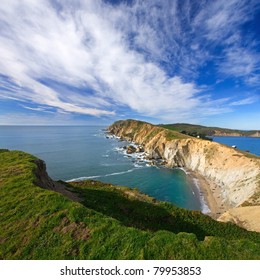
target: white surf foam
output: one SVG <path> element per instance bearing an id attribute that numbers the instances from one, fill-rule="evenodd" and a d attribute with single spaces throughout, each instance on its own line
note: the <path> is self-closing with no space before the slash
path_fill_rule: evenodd
<path id="1" fill-rule="evenodd" d="M 143 165 L 137 164 L 139 163 L 134 163 L 134 167 L 139 168 L 143 168 Z"/>
<path id="2" fill-rule="evenodd" d="M 67 182 L 74 182 L 86 180 L 91 179 L 102 177 L 98 175 L 96 176 L 92 176 L 80 177 L 71 179 L 66 181 Z"/>
<path id="3" fill-rule="evenodd" d="M 129 170 L 121 172 L 118 172 L 102 175 L 88 176 L 84 177 L 80 177 L 71 179 L 66 181 L 67 182 L 72 182 L 81 181 L 85 180 L 98 178 L 105 177 L 113 176 L 117 175 L 121 175 L 123 174 L 132 172 L 135 169 L 129 169 Z"/>
<path id="4" fill-rule="evenodd" d="M 179 169 L 185 172 L 186 175 L 192 174 L 184 168 L 182 167 L 176 167 L 176 169 Z"/>
<path id="5" fill-rule="evenodd" d="M 203 194 L 200 189 L 199 182 L 200 181 L 196 178 L 193 178 L 194 185 L 195 185 L 199 193 L 199 197 L 202 208 L 202 210 L 201 208 L 202 213 L 206 214 L 211 212 L 210 209 L 207 204 L 205 200 L 205 198 Z"/>
<path id="6" fill-rule="evenodd" d="M 134 169 L 131 169 L 126 171 L 113 173 L 104 175 L 104 177 L 112 176 L 117 175 L 119 175 L 132 172 Z"/>

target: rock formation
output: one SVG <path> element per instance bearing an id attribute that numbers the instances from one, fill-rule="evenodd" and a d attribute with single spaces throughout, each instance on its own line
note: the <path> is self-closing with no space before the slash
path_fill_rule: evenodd
<path id="1" fill-rule="evenodd" d="M 131 145 L 129 145 L 126 150 L 127 153 L 127 154 L 131 154 L 136 152 L 137 149 L 133 146 Z"/>
<path id="2" fill-rule="evenodd" d="M 161 159 L 167 162 L 167 167 L 183 167 L 198 173 L 220 187 L 223 201 L 229 204 L 231 208 L 243 205 L 256 205 L 260 204 L 260 158 L 251 154 L 243 152 L 221 144 L 191 137 L 160 127 L 148 123 L 132 120 L 118 121 L 109 127 L 109 132 L 118 136 L 126 140 L 133 141 L 144 148 L 145 152 L 153 159 Z"/>
<path id="3" fill-rule="evenodd" d="M 241 227 L 246 228 L 247 230 L 260 232 L 260 214 L 259 216 L 260 210 L 260 206 L 252 206 L 248 207 L 243 207 L 233 208 L 229 210 L 223 214 L 218 218 L 218 221 L 225 222 L 231 222 L 236 224 Z"/>

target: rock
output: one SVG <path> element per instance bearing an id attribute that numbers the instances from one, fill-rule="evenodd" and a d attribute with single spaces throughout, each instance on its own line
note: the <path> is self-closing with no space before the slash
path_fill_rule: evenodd
<path id="1" fill-rule="evenodd" d="M 149 161 L 153 159 L 151 156 L 146 156 L 144 159 Z"/>
<path id="2" fill-rule="evenodd" d="M 162 159 L 167 161 L 167 166 L 171 168 L 177 166 L 184 167 L 201 175 L 211 182 L 217 185 L 223 193 L 227 203 L 233 207 L 237 207 L 245 202 L 254 205 L 260 204 L 260 197 L 258 193 L 260 170 L 260 164 L 259 157 L 249 155 L 242 153 L 238 150 L 217 143 L 173 133 L 172 139 L 167 136 L 171 133 L 168 130 L 146 123 L 134 121 L 122 121 L 116 123 L 109 128 L 111 132 L 126 139 L 129 134 L 134 131 L 131 140 L 143 147 L 145 146 L 146 155 L 144 156 L 145 160 L 149 160 L 154 159 L 158 160 Z"/>
<path id="3" fill-rule="evenodd" d="M 138 146 L 136 150 L 137 154 L 138 153 L 144 152 L 144 148 L 142 146 Z"/>
<path id="4" fill-rule="evenodd" d="M 237 224 L 237 225 L 246 229 L 252 231 L 260 232 L 260 206 L 248 206 L 246 207 L 241 207 L 230 209 L 219 217 L 217 221 L 225 222 L 229 222 Z"/>
<path id="5" fill-rule="evenodd" d="M 127 149 L 126 153 L 129 154 L 135 153 L 136 152 L 136 148 L 134 146 L 130 145 L 127 147 Z"/>
<path id="6" fill-rule="evenodd" d="M 156 166 L 157 164 L 158 163 L 154 160 L 153 160 L 147 164 L 151 166 Z"/>

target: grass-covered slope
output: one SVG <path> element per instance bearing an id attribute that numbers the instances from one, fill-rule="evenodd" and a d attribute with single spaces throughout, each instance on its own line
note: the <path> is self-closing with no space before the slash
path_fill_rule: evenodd
<path id="1" fill-rule="evenodd" d="M 162 135 L 164 136 L 167 141 L 185 139 L 190 138 L 190 136 L 186 135 L 183 134 L 177 131 L 171 130 L 173 129 L 168 129 L 145 122 L 137 120 L 129 119 L 127 120 L 119 120 L 113 123 L 108 129 L 109 132 L 118 136 L 118 135 L 123 134 L 122 137 L 127 140 L 132 141 L 133 141 L 136 135 L 137 135 L 142 138 L 142 142 L 144 143 L 148 142 L 157 135 L 161 134 Z"/>
<path id="2" fill-rule="evenodd" d="M 129 188 L 118 187 L 94 181 L 88 181 L 70 184 L 63 183 L 65 191 L 61 191 L 61 184 L 51 186 L 43 171 L 39 171 L 39 160 L 32 156 L 23 152 L 0 150 L 0 259 L 7 259 L 260 259 L 260 234 L 244 230 L 234 225 L 220 223 L 196 211 L 190 211 L 178 208 L 168 203 L 163 203 Z M 60 192 L 72 192 L 71 198 L 80 202 L 73 201 L 56 191 L 58 185 Z M 47 183 L 47 190 L 43 187 Z"/>
<path id="3" fill-rule="evenodd" d="M 180 132 L 184 132 L 185 134 L 194 135 L 201 135 L 212 136 L 216 135 L 223 136 L 243 136 L 254 137 L 258 137 L 260 136 L 259 131 L 255 130 L 247 131 L 232 129 L 223 128 L 215 127 L 209 127 L 205 126 L 197 125 L 182 123 L 177 123 L 173 124 L 163 124 L 159 126 L 175 131 Z"/>

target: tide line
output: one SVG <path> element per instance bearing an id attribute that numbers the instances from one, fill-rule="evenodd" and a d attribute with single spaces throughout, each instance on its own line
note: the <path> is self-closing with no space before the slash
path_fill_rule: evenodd
<path id="1" fill-rule="evenodd" d="M 201 191 L 199 184 L 199 180 L 197 178 L 193 178 L 193 180 L 194 184 L 199 192 L 199 197 L 201 204 L 202 208 L 201 206 L 202 209 L 201 210 L 202 213 L 206 214 L 211 212 L 205 200 L 205 198 L 202 192 Z"/>

